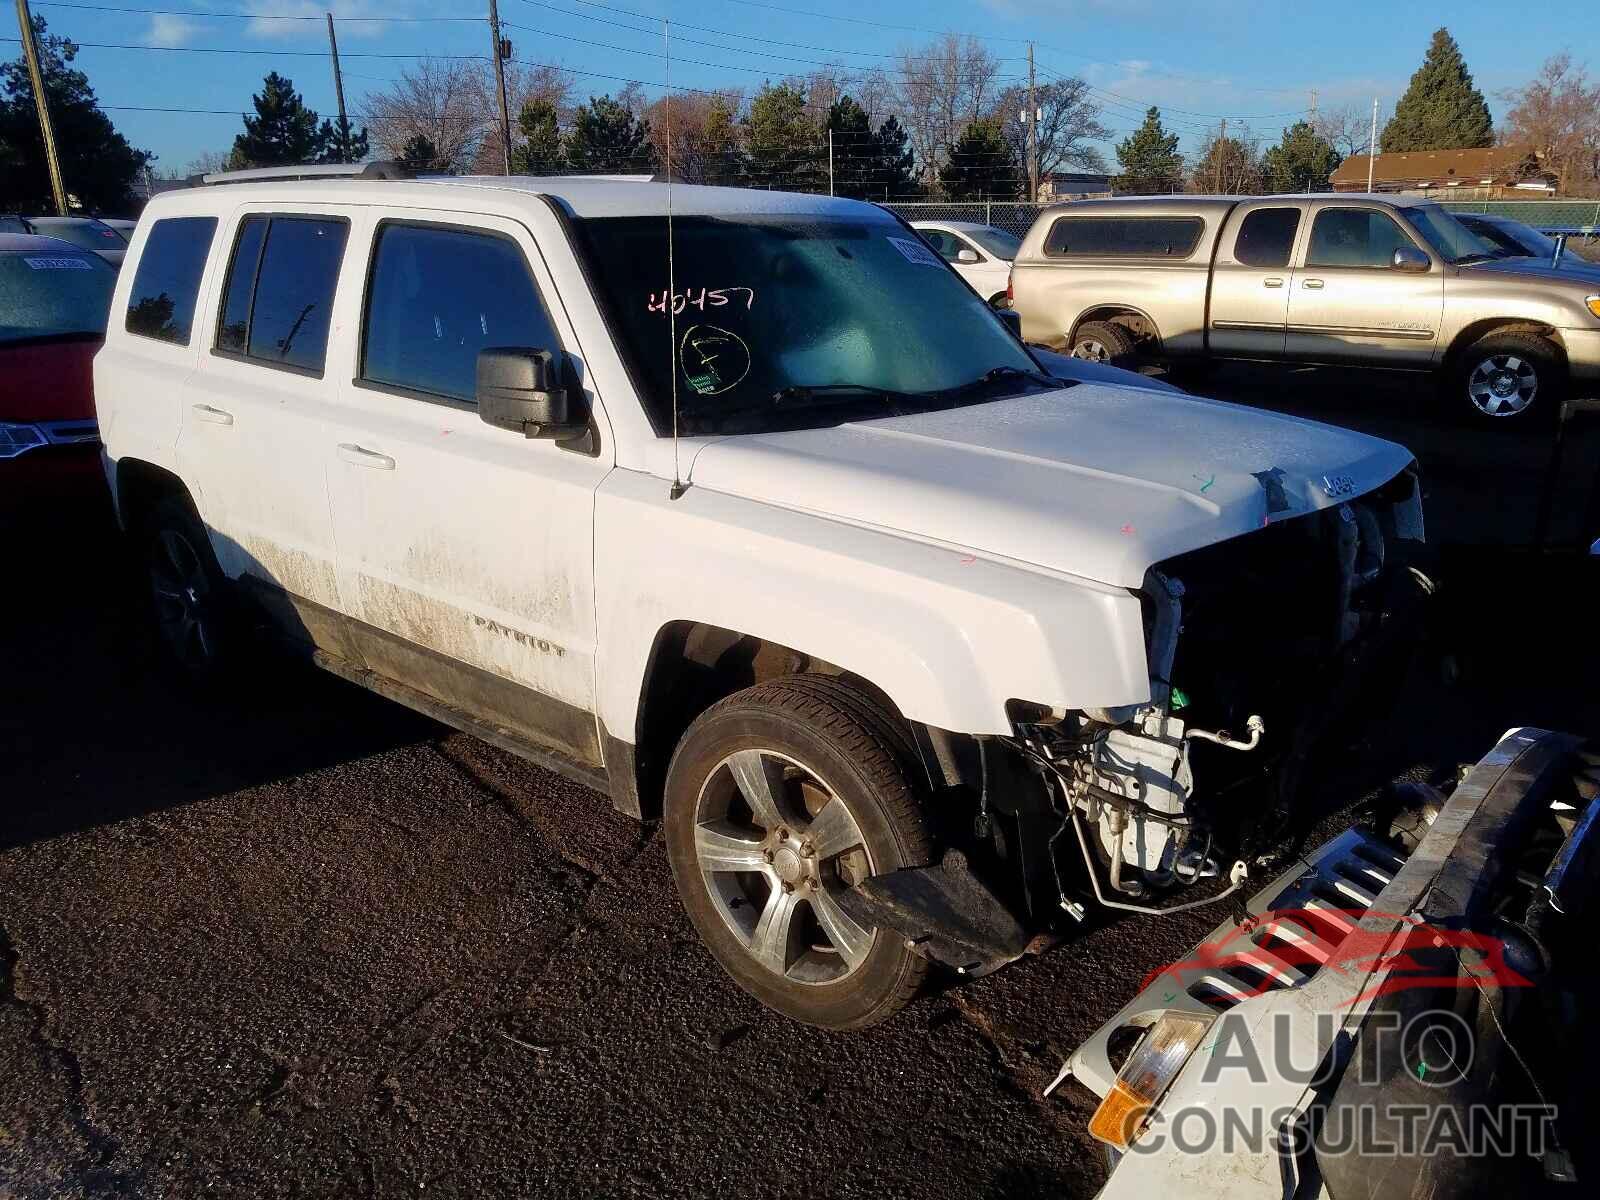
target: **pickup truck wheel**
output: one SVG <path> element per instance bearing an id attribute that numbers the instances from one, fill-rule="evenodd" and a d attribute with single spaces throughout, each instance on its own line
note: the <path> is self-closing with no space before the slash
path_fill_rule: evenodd
<path id="1" fill-rule="evenodd" d="M 840 905 L 837 894 L 865 877 L 927 862 L 932 850 L 903 751 L 888 720 L 863 692 L 842 682 L 803 675 L 757 685 L 715 704 L 689 727 L 668 768 L 663 834 L 677 887 L 689 917 L 712 954 L 738 985 L 765 1005 L 798 1021 L 831 1029 L 857 1029 L 885 1020 L 911 999 L 926 975 L 927 963 L 890 932 L 863 928 Z"/>
<path id="2" fill-rule="evenodd" d="M 156 504 L 142 525 L 143 561 L 158 642 L 165 659 L 192 682 L 207 685 L 220 679 L 229 663 L 233 638 L 225 584 L 205 531 L 184 498 L 171 496 Z"/>
<path id="3" fill-rule="evenodd" d="M 1074 335 L 1070 352 L 1072 357 L 1123 367 L 1130 367 L 1137 359 L 1137 345 L 1131 334 L 1121 327 L 1107 322 L 1094 321 L 1083 324 Z"/>
<path id="4" fill-rule="evenodd" d="M 1511 332 L 1489 335 L 1468 348 L 1460 357 L 1451 378 L 1452 391 L 1469 405 L 1463 412 L 1479 423 L 1526 425 L 1542 416 L 1555 414 L 1566 378 L 1565 366 L 1556 348 L 1535 334 Z"/>

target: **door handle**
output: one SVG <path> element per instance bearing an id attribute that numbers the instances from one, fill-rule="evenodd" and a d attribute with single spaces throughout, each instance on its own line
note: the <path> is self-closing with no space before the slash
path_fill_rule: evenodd
<path id="1" fill-rule="evenodd" d="M 339 458 L 349 463 L 373 469 L 388 470 L 395 470 L 395 460 L 389 456 L 352 443 L 342 443 L 337 446 Z"/>
<path id="2" fill-rule="evenodd" d="M 225 426 L 232 426 L 234 422 L 233 414 L 206 404 L 198 403 L 192 405 L 192 410 L 197 420 L 213 423 Z"/>
<path id="3" fill-rule="evenodd" d="M 1309 278 L 1303 281 L 1303 288 L 1316 290 L 1324 288 L 1324 281 L 1319 278 Z"/>
<path id="4" fill-rule="evenodd" d="M 1284 280 L 1280 277 L 1270 277 L 1263 280 L 1263 286 L 1267 288 L 1281 288 L 1284 284 Z"/>

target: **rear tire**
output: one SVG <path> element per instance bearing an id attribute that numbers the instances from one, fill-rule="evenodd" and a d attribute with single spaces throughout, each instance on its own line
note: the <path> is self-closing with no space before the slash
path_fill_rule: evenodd
<path id="1" fill-rule="evenodd" d="M 1069 353 L 1074 357 L 1130 369 L 1136 366 L 1139 355 L 1137 343 L 1132 335 L 1123 327 L 1107 322 L 1093 321 L 1081 325 L 1073 337 Z"/>
<path id="2" fill-rule="evenodd" d="M 1447 399 L 1457 413 L 1479 425 L 1522 429 L 1555 416 L 1567 385 L 1567 367 L 1557 347 L 1537 334 L 1521 332 L 1491 333 L 1462 352 L 1446 377 Z"/>
<path id="3" fill-rule="evenodd" d="M 916 995 L 929 967 L 897 934 L 858 926 L 837 903 L 838 892 L 863 878 L 929 862 L 932 846 L 913 782 L 909 738 L 864 688 L 829 677 L 802 675 L 759 684 L 715 704 L 692 723 L 673 756 L 667 776 L 663 830 L 674 878 L 686 912 L 713 956 L 741 988 L 774 1011 L 807 1024 L 838 1030 L 863 1028 L 888 1018 Z"/>
<path id="4" fill-rule="evenodd" d="M 189 683 L 204 687 L 219 683 L 232 667 L 237 651 L 236 623 L 226 580 L 216 561 L 207 535 L 186 496 L 170 495 L 157 502 L 138 525 L 140 557 L 158 645 L 164 662 Z"/>

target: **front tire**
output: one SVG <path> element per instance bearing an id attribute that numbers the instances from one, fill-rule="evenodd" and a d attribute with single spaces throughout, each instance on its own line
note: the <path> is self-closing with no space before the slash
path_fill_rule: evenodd
<path id="1" fill-rule="evenodd" d="M 904 1006 L 918 990 L 929 964 L 890 931 L 861 928 L 837 901 L 839 892 L 866 877 L 928 862 L 932 847 L 909 772 L 908 738 L 864 689 L 832 677 L 802 675 L 758 684 L 716 704 L 693 722 L 673 755 L 666 784 L 663 836 L 684 909 L 713 956 L 741 988 L 772 1009 L 801 1022 L 829 1029 L 858 1029 L 880 1022 Z"/>
<path id="2" fill-rule="evenodd" d="M 1450 397 L 1458 412 L 1481 425 L 1493 424 L 1499 427 L 1525 427 L 1554 414 L 1559 406 L 1567 379 L 1566 365 L 1555 345 L 1532 333 L 1508 332 L 1488 335 L 1462 353 L 1448 379 Z"/>

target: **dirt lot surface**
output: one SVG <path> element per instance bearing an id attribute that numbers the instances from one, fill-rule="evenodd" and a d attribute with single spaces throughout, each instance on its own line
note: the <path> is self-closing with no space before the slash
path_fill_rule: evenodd
<path id="1" fill-rule="evenodd" d="M 604 799 L 333 679 L 295 668 L 274 672 L 247 696 L 191 697 L 155 670 L 104 524 L 35 515 L 4 530 L 8 571 L 0 639 L 0 1196 L 869 1196 L 1090 1196 L 1104 1179 L 1099 1151 L 1082 1130 L 1092 1106 L 1079 1088 L 1039 1098 L 1065 1053 L 1132 994 L 1145 971 L 1180 956 L 1221 914 L 1100 922 L 1054 952 L 965 986 L 944 986 L 875 1031 L 832 1036 L 771 1017 L 723 979 L 678 907 L 659 835 L 613 813 Z M 1347 758 L 1348 773 L 1312 783 L 1328 810 L 1355 802 L 1386 780 L 1474 759 L 1515 723 L 1597 731 L 1593 579 L 1482 545 L 1527 539 L 1548 436 L 1481 433 L 1435 421 L 1418 385 L 1405 379 L 1238 371 L 1218 376 L 1206 390 L 1361 426 L 1410 443 L 1425 463 L 1433 537 L 1464 547 L 1447 558 L 1448 616 L 1381 732 Z"/>

